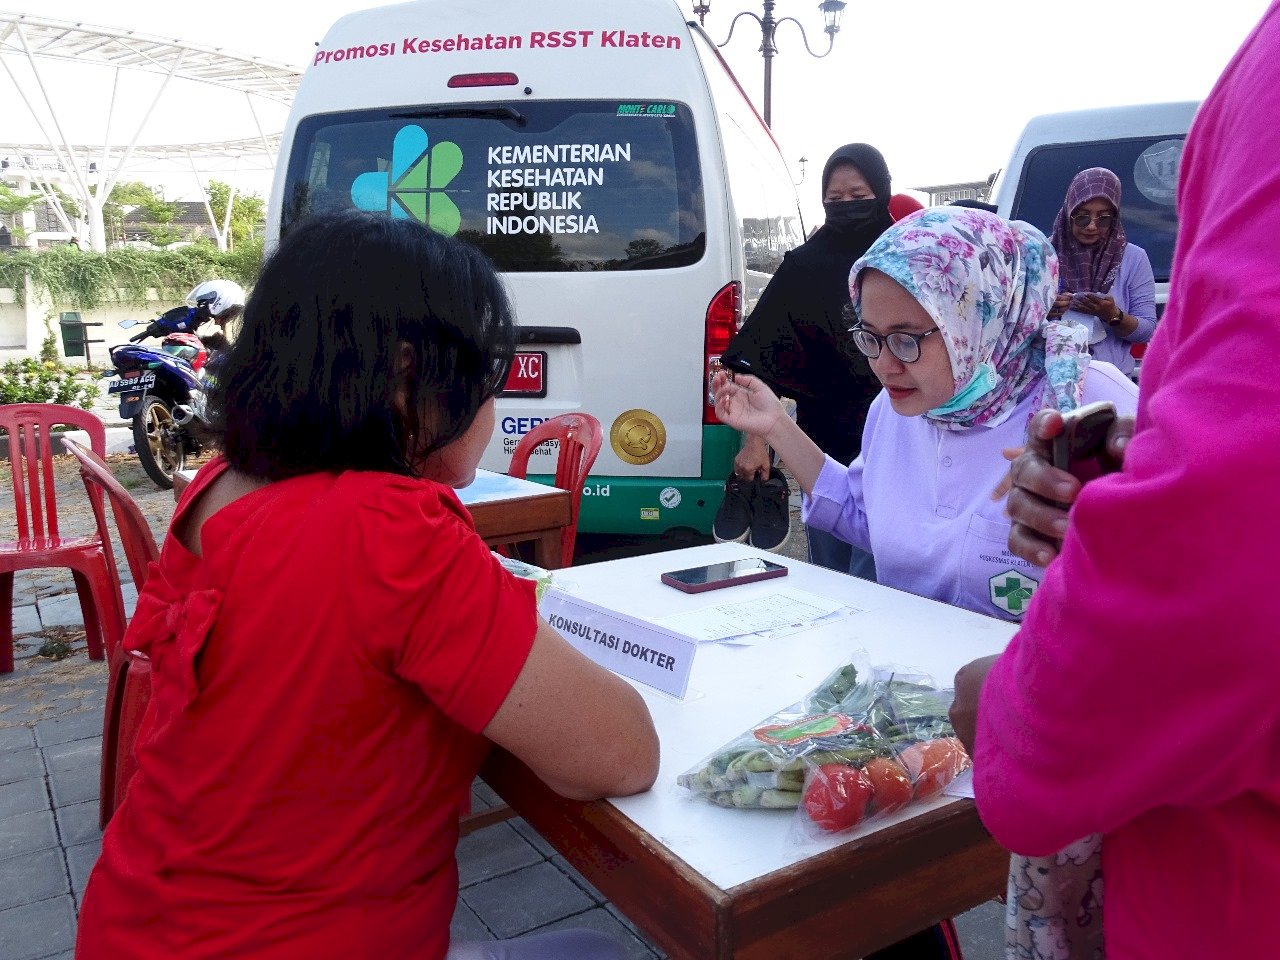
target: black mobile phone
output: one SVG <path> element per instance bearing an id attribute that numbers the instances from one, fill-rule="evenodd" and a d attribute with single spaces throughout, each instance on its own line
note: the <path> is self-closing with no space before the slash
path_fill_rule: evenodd
<path id="1" fill-rule="evenodd" d="M 746 360 L 739 356 L 722 356 L 719 361 L 723 367 L 735 374 L 739 373 L 744 374 L 753 375 L 754 371 L 751 364 Z"/>
<path id="2" fill-rule="evenodd" d="M 661 582 L 687 593 L 698 593 L 729 586 L 785 576 L 789 572 L 787 567 L 758 558 L 749 558 L 738 560 L 661 573 Z"/>
<path id="3" fill-rule="evenodd" d="M 1064 431 L 1053 439 L 1052 463 L 1056 468 L 1071 472 L 1083 481 L 1116 469 L 1106 451 L 1107 435 L 1118 414 L 1114 404 L 1108 401 L 1098 401 L 1080 407 L 1063 415 Z"/>

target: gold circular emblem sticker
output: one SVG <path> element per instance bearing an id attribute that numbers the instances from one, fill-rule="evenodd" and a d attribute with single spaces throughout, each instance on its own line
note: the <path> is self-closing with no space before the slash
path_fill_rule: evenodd
<path id="1" fill-rule="evenodd" d="M 657 416 L 645 409 L 632 409 L 622 413 L 613 422 L 610 433 L 610 440 L 612 448 L 619 458 L 629 463 L 639 465 L 651 463 L 660 456 L 665 446 L 666 438 L 665 427 Z"/>

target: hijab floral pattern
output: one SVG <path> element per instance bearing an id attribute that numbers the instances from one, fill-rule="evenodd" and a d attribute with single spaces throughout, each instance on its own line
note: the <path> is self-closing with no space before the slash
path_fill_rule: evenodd
<path id="1" fill-rule="evenodd" d="M 958 430 L 1001 424 L 1028 396 L 1040 395 L 1036 408 L 1051 406 L 1065 413 L 1080 404 L 1088 361 L 1086 330 L 1077 324 L 1046 319 L 1057 290 L 1057 259 L 1045 236 L 1031 224 L 1006 220 L 982 210 L 946 207 L 917 211 L 889 228 L 852 267 L 850 291 L 856 315 L 860 317 L 860 273 L 873 268 L 893 278 L 917 300 L 940 329 L 951 363 L 955 381 L 953 401 L 924 415 L 943 429 Z"/>

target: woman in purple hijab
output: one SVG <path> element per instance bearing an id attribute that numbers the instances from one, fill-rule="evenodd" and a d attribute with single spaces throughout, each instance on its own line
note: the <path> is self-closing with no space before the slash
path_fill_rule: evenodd
<path id="1" fill-rule="evenodd" d="M 1068 313 L 1090 330 L 1090 351 L 1094 359 L 1112 363 L 1127 375 L 1132 375 L 1136 363 L 1131 353 L 1132 345 L 1149 341 L 1156 327 L 1153 271 L 1146 251 L 1127 241 L 1120 215 L 1121 184 L 1118 177 L 1108 169 L 1097 167 L 1083 170 L 1073 178 L 1053 227 L 1051 241 L 1060 261 L 1060 289 L 1049 317 L 1056 317 Z"/>

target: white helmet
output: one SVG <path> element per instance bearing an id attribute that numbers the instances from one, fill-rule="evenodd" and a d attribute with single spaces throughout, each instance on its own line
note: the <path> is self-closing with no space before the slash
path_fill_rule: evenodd
<path id="1" fill-rule="evenodd" d="M 206 305 L 210 315 L 216 319 L 234 309 L 243 309 L 245 302 L 245 293 L 242 287 L 233 281 L 222 279 L 212 279 L 197 285 L 186 297 L 187 303 L 194 306 Z"/>

